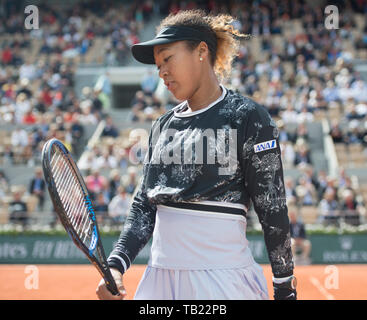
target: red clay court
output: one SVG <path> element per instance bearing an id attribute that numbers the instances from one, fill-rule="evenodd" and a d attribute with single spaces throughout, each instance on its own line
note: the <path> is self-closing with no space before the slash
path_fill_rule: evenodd
<path id="1" fill-rule="evenodd" d="M 26 279 L 30 274 L 26 272 L 26 265 L 0 265 L 0 299 L 5 300 L 84 300 L 97 299 L 95 292 L 96 287 L 100 280 L 100 276 L 96 269 L 91 265 L 37 265 L 38 271 L 38 289 L 27 289 L 25 285 Z M 367 299 L 367 265 L 337 265 L 332 270 L 337 271 L 337 277 L 330 280 L 331 275 L 327 265 L 313 265 L 309 266 L 296 266 L 295 273 L 298 279 L 298 298 L 301 300 L 363 300 Z M 132 299 L 139 281 L 145 269 L 145 265 L 133 265 L 126 274 L 124 283 L 127 290 L 127 299 Z M 269 265 L 262 265 L 266 277 L 268 281 L 269 294 L 272 298 L 271 271 Z M 330 289 L 330 284 L 335 286 Z M 336 290 L 335 285 L 339 287 Z"/>

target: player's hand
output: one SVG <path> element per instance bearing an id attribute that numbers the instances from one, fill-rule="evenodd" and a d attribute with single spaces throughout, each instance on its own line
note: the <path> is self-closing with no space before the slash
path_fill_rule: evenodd
<path id="1" fill-rule="evenodd" d="M 103 278 L 101 280 L 97 287 L 96 292 L 97 295 L 100 300 L 123 300 L 126 296 L 126 291 L 124 286 L 123 283 L 122 275 L 117 269 L 111 268 L 111 272 L 114 279 L 116 283 L 116 285 L 119 291 L 119 295 L 114 295 L 109 291 Z"/>

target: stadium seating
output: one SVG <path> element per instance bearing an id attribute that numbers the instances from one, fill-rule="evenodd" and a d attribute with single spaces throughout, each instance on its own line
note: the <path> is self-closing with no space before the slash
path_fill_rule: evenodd
<path id="1" fill-rule="evenodd" d="M 116 110 L 96 112 L 93 108 L 84 115 L 81 107 L 89 104 L 93 97 L 83 95 L 67 100 L 75 92 L 74 83 L 67 82 L 74 77 L 76 68 L 86 66 L 112 66 L 137 65 L 127 56 L 126 51 L 135 40 L 149 38 L 154 32 L 154 25 L 173 8 L 174 1 L 167 1 L 166 5 L 161 7 L 158 3 L 154 12 L 147 14 L 143 21 L 136 21 L 136 6 L 126 7 L 121 4 L 107 3 L 102 11 L 88 6 L 82 8 L 84 13 L 77 31 L 89 44 L 83 54 L 65 54 L 66 47 L 60 47 L 58 51 L 48 52 L 42 49 L 45 42 L 53 42 L 49 35 L 31 35 L 30 46 L 19 50 L 22 59 L 9 64 L 0 62 L 9 75 L 3 75 L 3 81 L 0 90 L 0 165 L 9 170 L 10 185 L 21 184 L 27 186 L 31 177 L 31 169 L 27 175 L 26 170 L 39 164 L 40 149 L 47 138 L 57 135 L 68 137 L 68 131 L 61 125 L 70 121 L 73 115 L 81 115 L 86 122 L 81 124 L 86 132 L 83 139 L 68 139 L 69 143 L 78 145 L 83 154 L 75 154 L 77 158 L 90 159 L 92 164 L 103 150 L 109 148 L 113 156 L 129 151 L 132 127 L 140 127 L 148 131 L 151 124 L 149 120 L 136 118 L 114 117 L 117 123 L 123 118 L 123 124 L 131 128 L 119 127 L 119 135 L 114 138 L 101 136 L 97 143 L 99 147 L 88 149 L 86 146 L 96 127 L 108 113 L 120 112 Z M 336 79 L 341 77 L 343 67 L 350 73 L 346 81 L 353 83 L 355 74 L 348 54 L 354 59 L 367 60 L 367 47 L 356 48 L 356 39 L 366 37 L 366 16 L 354 11 L 351 20 L 355 25 L 347 36 L 325 31 L 319 16 L 314 16 L 313 27 L 307 26 L 303 13 L 290 11 L 290 17 L 283 16 L 275 0 L 271 0 L 279 12 L 275 10 L 272 14 L 271 24 L 279 17 L 281 32 L 265 35 L 261 27 L 259 33 L 242 43 L 245 53 L 235 61 L 236 67 L 240 72 L 240 85 L 236 84 L 230 79 L 226 81 L 227 86 L 253 98 L 269 108 L 274 100 L 279 112 L 273 116 L 276 121 L 285 121 L 286 103 L 281 101 L 289 90 L 293 92 L 290 96 L 292 108 L 298 120 L 300 113 L 302 92 L 306 92 L 306 106 L 312 115 L 312 120 L 305 123 L 310 135 L 305 145 L 310 149 L 313 170 L 317 180 L 319 171 L 328 171 L 331 155 L 325 153 L 323 124 L 326 120 L 330 124 L 335 121 L 343 128 L 343 142 L 334 143 L 338 168 L 343 167 L 349 170 L 362 170 L 367 168 L 366 143 L 345 143 L 349 133 L 349 120 L 346 108 L 346 101 L 340 98 L 340 89 Z M 12 94 L 10 89 L 12 85 L 21 86 L 18 71 L 26 59 L 35 65 L 39 76 L 30 82 L 29 89 L 34 97 L 44 94 L 44 99 L 48 129 L 38 143 L 31 147 L 12 146 L 11 133 L 18 123 L 10 123 L 5 120 L 12 114 L 3 112 L 3 98 Z M 319 81 L 324 89 L 328 78 L 328 73 L 338 89 L 339 98 L 327 102 L 326 108 L 320 111 L 310 107 L 311 99 L 310 93 Z M 253 3 L 244 8 L 240 0 L 237 13 L 244 33 L 252 33 L 252 14 L 257 8 Z M 0 36 L 1 51 L 8 44 L 12 45 L 12 52 L 15 56 L 18 51 L 13 49 L 17 41 L 21 43 L 27 40 L 27 36 L 21 32 L 15 34 L 5 30 Z M 315 223 L 319 214 L 318 205 L 313 206 L 301 206 L 299 214 L 305 223 Z M 290 162 L 285 165 L 285 175 L 291 176 L 296 185 L 304 174 L 302 166 Z M 355 171 L 347 171 L 359 181 L 358 194 L 365 204 L 367 200 L 367 177 Z M 55 16 L 55 24 L 48 27 L 51 32 L 58 30 L 58 25 L 71 25 L 70 21 L 65 13 Z M 8 193 L 0 206 L 0 223 L 7 223 L 7 209 L 6 204 L 10 197 Z M 37 217 L 37 201 L 25 192 L 25 198 L 34 217 Z M 297 131 L 300 120 L 285 123 L 286 130 L 292 138 Z M 278 80 L 271 78 L 271 74 L 277 74 L 277 70 L 272 70 L 272 63 L 277 57 L 281 62 L 279 67 L 281 76 Z M 289 138 L 289 154 L 297 150 L 297 140 Z M 119 169 L 123 175 L 133 164 L 123 161 Z M 28 137 L 32 142 L 34 125 L 25 125 Z M 58 40 L 70 37 L 66 30 L 61 28 L 58 35 Z M 63 68 L 70 68 L 70 76 L 63 73 L 61 83 L 57 81 Z M 249 79 L 251 75 L 255 77 L 256 88 L 252 89 Z M 43 91 L 46 84 L 51 88 L 51 98 Z M 248 24 L 242 11 L 248 10 L 251 19 Z M 203 1 L 201 6 L 210 5 L 217 5 L 216 1 Z M 104 167 L 103 173 L 107 178 L 112 168 Z M 366 121 L 365 116 L 358 119 L 361 129 Z M 305 44 L 302 39 L 312 45 L 312 49 L 309 53 Z M 314 10 L 305 3 L 299 8 L 307 10 Z M 20 177 L 14 174 L 14 167 L 24 174 Z M 39 112 L 34 111 L 37 119 L 35 126 L 40 124 Z M 78 49 L 81 43 L 71 42 L 70 46 Z M 5 155 L 11 151 L 13 163 L 9 163 L 9 157 Z M 286 0 L 285 5 L 292 9 L 292 1 Z M 46 207 L 50 212 L 51 206 L 48 198 Z M 261 16 L 260 21 L 268 20 L 269 16 Z M 264 45 L 265 38 L 271 40 L 268 46 Z M 344 15 L 341 19 L 341 25 L 347 22 Z M 125 17 L 119 16 L 116 12 L 125 13 Z M 231 4 L 227 4 L 228 12 L 231 12 Z M 291 46 L 287 46 L 294 41 L 294 53 Z M 275 95 L 270 94 L 275 87 L 277 91 Z M 13 96 L 9 103 L 17 103 Z M 317 63 L 315 69 L 310 66 L 313 62 Z M 52 99 L 50 105 L 46 103 L 48 98 Z M 150 97 L 145 96 L 146 106 Z M 89 123 L 88 119 L 95 123 L 92 127 Z M 311 58 L 312 54 L 316 57 L 316 62 Z M 20 31 L 23 26 L 16 26 Z M 302 55 L 306 62 L 302 63 Z M 321 193 L 318 202 L 323 197 Z"/>

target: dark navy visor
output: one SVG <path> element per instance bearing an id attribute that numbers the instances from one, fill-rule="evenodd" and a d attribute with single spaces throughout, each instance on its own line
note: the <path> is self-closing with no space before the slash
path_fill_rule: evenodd
<path id="1" fill-rule="evenodd" d="M 144 42 L 133 45 L 131 49 L 133 55 L 136 60 L 142 63 L 147 64 L 155 64 L 153 47 L 156 45 L 166 44 L 179 41 L 186 40 L 203 41 L 207 43 L 208 47 L 216 50 L 217 43 L 216 40 L 215 33 L 211 34 L 196 29 L 191 27 L 183 26 L 171 26 L 162 29 L 155 37 L 154 39 Z"/>

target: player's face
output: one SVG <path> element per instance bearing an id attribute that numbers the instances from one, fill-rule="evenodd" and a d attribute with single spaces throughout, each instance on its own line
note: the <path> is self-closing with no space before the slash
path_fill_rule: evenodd
<path id="1" fill-rule="evenodd" d="M 198 49 L 190 50 L 185 42 L 186 41 L 179 41 L 170 44 L 158 45 L 154 47 L 154 55 L 156 64 L 159 71 L 159 75 L 163 80 L 168 90 L 179 100 L 189 100 L 193 95 L 198 87 L 199 82 L 201 81 L 202 69 L 202 64 L 200 64 Z"/>

